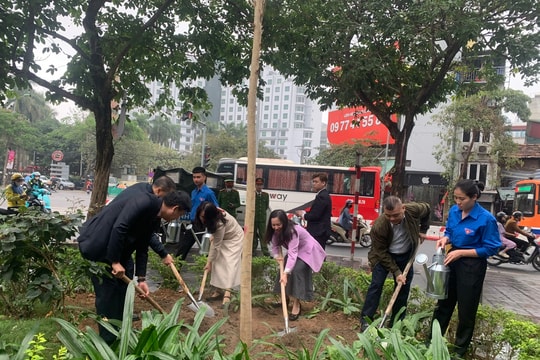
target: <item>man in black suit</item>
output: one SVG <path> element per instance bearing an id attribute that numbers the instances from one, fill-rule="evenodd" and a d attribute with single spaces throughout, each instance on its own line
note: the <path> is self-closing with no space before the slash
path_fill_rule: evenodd
<path id="1" fill-rule="evenodd" d="M 148 295 L 149 289 L 145 279 L 148 255 L 149 240 L 159 223 L 160 218 L 170 221 L 176 219 L 191 210 L 191 200 L 187 193 L 174 191 L 161 198 L 148 192 L 140 192 L 135 196 L 125 196 L 114 200 L 98 214 L 85 223 L 81 229 L 78 240 L 80 252 L 85 259 L 108 264 L 112 277 L 104 275 L 91 277 L 96 295 L 96 312 L 104 318 L 122 320 L 124 303 L 127 286 L 121 279 L 125 275 L 132 278 L 134 274 L 137 276 L 138 286 Z M 116 337 L 100 325 L 100 336 L 109 344 L 113 343 Z M 135 251 L 135 268 L 134 270 L 132 255 Z"/>
<path id="2" fill-rule="evenodd" d="M 326 189 L 328 178 L 325 173 L 317 173 L 312 176 L 312 189 L 317 192 L 317 194 L 311 206 L 310 211 L 306 212 L 302 210 L 298 211 L 297 215 L 307 221 L 307 231 L 319 242 L 323 249 L 324 249 L 331 232 L 331 218 L 332 208 L 331 199 L 328 190 Z"/>

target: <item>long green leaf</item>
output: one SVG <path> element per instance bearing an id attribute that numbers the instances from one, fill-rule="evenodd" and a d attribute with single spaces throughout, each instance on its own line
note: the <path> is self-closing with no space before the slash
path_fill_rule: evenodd
<path id="1" fill-rule="evenodd" d="M 135 294 L 134 282 L 133 281 L 128 284 L 124 304 L 123 319 L 119 334 L 120 339 L 118 357 L 123 360 L 128 353 L 130 337 L 132 333 L 132 324 L 134 304 Z"/>

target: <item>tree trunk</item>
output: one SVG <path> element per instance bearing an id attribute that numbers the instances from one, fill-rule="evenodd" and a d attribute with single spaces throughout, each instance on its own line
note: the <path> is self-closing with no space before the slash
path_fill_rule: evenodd
<path id="1" fill-rule="evenodd" d="M 95 176 L 90 205 L 88 213 L 88 219 L 101 211 L 106 202 L 110 170 L 114 152 L 111 117 L 112 112 L 110 102 L 105 99 L 95 108 L 94 114 L 96 123 L 96 147 Z"/>
<path id="2" fill-rule="evenodd" d="M 399 132 L 395 143 L 401 145 L 396 147 L 395 162 L 392 177 L 392 187 L 391 194 L 403 198 L 406 189 L 405 182 L 405 170 L 407 154 L 408 142 L 412 133 L 412 130 L 414 126 L 414 115 L 408 114 L 404 116 L 404 124 Z"/>
<path id="3" fill-rule="evenodd" d="M 256 151 L 257 147 L 256 138 L 256 114 L 257 92 L 262 31 L 262 24 L 264 5 L 264 0 L 254 0 L 255 11 L 254 12 L 254 31 L 249 83 L 247 124 L 248 122 L 248 154 L 246 208 L 245 225 L 244 229 L 245 233 L 243 248 L 243 254 L 241 274 L 240 325 L 240 338 L 249 348 L 252 343 L 252 318 L 251 295 L 251 274 L 253 246 L 253 227 L 255 215 L 255 185 L 256 163 Z"/>

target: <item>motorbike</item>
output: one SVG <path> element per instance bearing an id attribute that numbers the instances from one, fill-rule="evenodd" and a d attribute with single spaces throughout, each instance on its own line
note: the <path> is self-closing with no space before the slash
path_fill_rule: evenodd
<path id="1" fill-rule="evenodd" d="M 29 197 L 26 202 L 26 206 L 30 208 L 31 207 L 38 207 L 42 212 L 47 213 L 52 213 L 50 198 L 51 193 L 48 189 L 44 188 L 39 189 L 29 189 L 27 193 Z"/>
<path id="2" fill-rule="evenodd" d="M 357 220 L 357 225 L 356 242 L 363 247 L 370 247 L 372 242 L 370 234 L 371 227 L 363 217 L 362 215 L 358 215 Z M 331 233 L 329 238 L 327 241 L 327 246 L 336 242 L 341 243 L 350 243 L 351 239 L 346 236 L 346 230 L 337 222 L 332 222 L 331 227 Z"/>
<path id="3" fill-rule="evenodd" d="M 501 264 L 526 265 L 531 264 L 538 271 L 540 271 L 540 237 L 537 237 L 533 240 L 532 237 L 526 238 L 520 235 L 519 238 L 524 240 L 528 240 L 529 244 L 528 248 L 524 251 L 516 249 L 512 251 L 514 251 L 520 260 L 516 262 L 516 256 L 510 252 L 513 250 L 508 251 L 509 258 L 506 258 L 497 254 L 492 256 L 487 259 L 488 264 L 492 266 L 497 266 Z"/>

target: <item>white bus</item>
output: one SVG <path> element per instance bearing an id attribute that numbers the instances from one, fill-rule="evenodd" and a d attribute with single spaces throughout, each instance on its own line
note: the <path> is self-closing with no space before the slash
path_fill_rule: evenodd
<path id="1" fill-rule="evenodd" d="M 354 168 L 296 164 L 290 160 L 257 158 L 256 163 L 256 177 L 264 179 L 264 191 L 269 193 L 271 210 L 282 209 L 289 213 L 299 209 L 308 209 L 315 196 L 311 188 L 312 176 L 317 173 L 325 173 L 328 177 L 328 183 L 327 187 L 332 200 L 332 216 L 337 218 L 347 199 L 355 200 L 355 189 L 356 173 Z M 361 167 L 360 187 L 358 205 L 358 211 L 367 220 L 371 221 L 378 217 L 380 203 L 381 167 Z M 231 159 L 220 159 L 217 170 L 218 173 L 231 173 L 235 182 L 235 187 L 240 193 L 242 207 L 238 211 L 238 217 L 243 223 L 246 196 L 247 158 Z"/>

